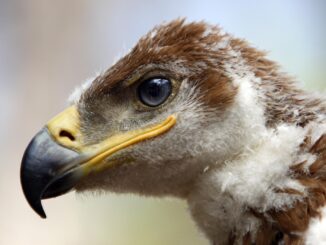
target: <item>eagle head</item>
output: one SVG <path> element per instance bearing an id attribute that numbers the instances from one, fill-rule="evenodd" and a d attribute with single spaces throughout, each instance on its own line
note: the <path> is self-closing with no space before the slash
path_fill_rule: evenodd
<path id="1" fill-rule="evenodd" d="M 227 64 L 232 64 L 232 60 L 237 59 L 237 53 L 230 49 L 233 39 L 217 27 L 202 22 L 196 23 L 186 23 L 182 20 L 177 20 L 167 24 L 156 27 L 143 37 L 139 41 L 133 49 L 110 68 L 92 80 L 84 84 L 73 93 L 70 107 L 48 122 L 44 128 L 33 138 L 24 155 L 21 168 L 21 180 L 24 193 L 30 205 L 40 216 L 46 217 L 41 204 L 42 199 L 55 197 L 74 189 L 79 191 L 96 189 L 118 192 L 132 192 L 147 195 L 168 195 L 186 197 L 197 179 L 211 165 L 237 151 L 240 146 L 239 134 L 232 134 L 232 128 L 239 127 L 241 114 L 233 113 L 231 109 L 237 95 L 237 85 L 232 82 Z M 229 120 L 232 113 L 233 120 Z"/>
<path id="2" fill-rule="evenodd" d="M 48 122 L 32 140 L 24 154 L 21 167 L 21 182 L 26 199 L 34 210 L 42 217 L 46 217 L 40 200 L 59 196 L 71 190 L 84 191 L 110 191 L 120 193 L 136 193 L 142 195 L 179 197 L 187 200 L 193 217 L 197 224 L 214 244 L 280 244 L 302 244 L 313 219 L 323 216 L 322 207 L 326 207 L 326 103 L 323 97 L 311 94 L 299 88 L 292 79 L 278 69 L 278 65 L 265 57 L 265 53 L 253 48 L 245 41 L 234 37 L 217 27 L 201 22 L 187 23 L 180 19 L 156 27 L 138 41 L 135 47 L 106 71 L 85 83 L 72 94 L 68 108 Z"/>

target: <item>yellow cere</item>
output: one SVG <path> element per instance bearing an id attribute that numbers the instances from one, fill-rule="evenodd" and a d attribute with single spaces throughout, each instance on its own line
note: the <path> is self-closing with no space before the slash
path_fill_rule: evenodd
<path id="1" fill-rule="evenodd" d="M 82 143 L 80 131 L 80 127 L 79 114 L 77 110 L 76 106 L 71 106 L 53 118 L 47 125 L 50 134 L 57 143 L 71 149 L 75 150 L 79 152 L 82 147 Z M 72 140 L 68 137 L 62 137 L 62 132 L 68 133 L 75 138 Z"/>

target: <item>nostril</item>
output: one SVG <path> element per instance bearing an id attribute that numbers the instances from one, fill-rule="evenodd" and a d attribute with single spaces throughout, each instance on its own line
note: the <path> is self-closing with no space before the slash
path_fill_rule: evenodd
<path id="1" fill-rule="evenodd" d="M 75 137 L 69 132 L 65 130 L 61 130 L 59 134 L 60 137 L 65 137 L 71 140 L 71 141 L 75 141 Z"/>

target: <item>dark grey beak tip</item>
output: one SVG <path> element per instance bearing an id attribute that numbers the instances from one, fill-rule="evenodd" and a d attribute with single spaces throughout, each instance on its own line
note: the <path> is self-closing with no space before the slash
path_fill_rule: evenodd
<path id="1" fill-rule="evenodd" d="M 42 206 L 41 201 L 42 199 L 55 197 L 64 194 L 73 188 L 82 175 L 78 168 L 73 168 L 73 165 L 69 166 L 69 163 L 77 162 L 79 154 L 73 151 L 59 145 L 53 141 L 46 128 L 43 128 L 33 139 L 28 146 L 25 152 L 22 160 L 20 176 L 22 188 L 25 196 L 32 209 L 43 218 L 47 218 Z M 64 169 L 70 169 L 70 171 L 64 171 Z"/>
<path id="2" fill-rule="evenodd" d="M 28 170 L 31 166 L 30 160 L 31 161 L 29 153 L 31 149 L 33 144 L 33 140 L 32 140 L 25 152 L 23 158 L 21 168 L 20 176 L 22 188 L 25 196 L 32 209 L 43 218 L 46 218 L 46 215 L 42 206 L 41 201 L 41 197 L 43 190 L 43 185 L 38 182 L 34 181 L 31 180 L 34 180 L 39 179 L 38 176 L 33 174 L 35 172 Z"/>

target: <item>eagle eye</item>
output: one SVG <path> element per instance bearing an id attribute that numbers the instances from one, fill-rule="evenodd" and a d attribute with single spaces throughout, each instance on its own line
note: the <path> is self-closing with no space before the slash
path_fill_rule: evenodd
<path id="1" fill-rule="evenodd" d="M 152 107 L 158 106 L 165 102 L 170 95 L 172 91 L 172 84 L 170 80 L 166 78 L 162 77 L 155 77 L 144 80 L 137 88 L 138 96 L 141 102 L 146 105 Z"/>

